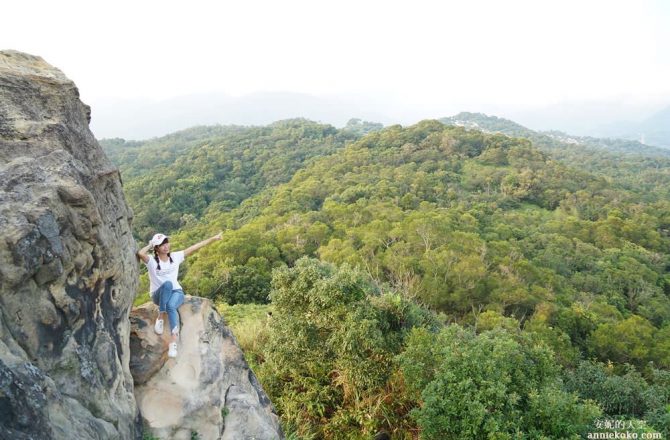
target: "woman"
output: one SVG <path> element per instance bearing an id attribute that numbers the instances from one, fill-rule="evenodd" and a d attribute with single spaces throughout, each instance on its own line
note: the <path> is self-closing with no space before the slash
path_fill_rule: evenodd
<path id="1" fill-rule="evenodd" d="M 150 281 L 150 294 L 154 303 L 159 305 L 159 314 L 154 327 L 155 332 L 159 335 L 163 333 L 164 322 L 163 318 L 166 313 L 170 324 L 172 341 L 169 345 L 168 356 L 174 359 L 177 355 L 177 343 L 180 325 L 177 310 L 184 300 L 184 293 L 177 279 L 180 265 L 186 257 L 207 245 L 222 238 L 222 232 L 184 250 L 171 253 L 169 240 L 168 236 L 159 233 L 154 235 L 146 247 L 138 251 L 137 256 L 147 265 Z M 153 248 L 154 257 L 150 258 L 147 252 Z"/>

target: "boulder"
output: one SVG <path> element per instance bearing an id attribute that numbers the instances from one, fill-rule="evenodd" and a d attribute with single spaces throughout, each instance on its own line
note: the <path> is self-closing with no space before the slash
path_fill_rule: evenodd
<path id="1" fill-rule="evenodd" d="M 133 392 L 133 382 L 129 367 L 129 313 L 138 285 L 138 267 L 134 254 L 136 247 L 131 232 L 132 213 L 124 198 L 119 172 L 106 157 L 89 129 L 90 109 L 80 101 L 77 88 L 64 74 L 37 57 L 13 51 L 1 51 L 0 56 L 0 439 L 124 439 L 141 438 L 140 418 Z"/>
<path id="2" fill-rule="evenodd" d="M 130 367 L 135 381 L 135 394 L 146 431 L 161 439 L 181 439 L 190 440 L 197 433 L 198 439 L 251 440 L 274 440 L 284 438 L 278 420 L 271 403 L 246 362 L 234 336 L 208 299 L 187 296 L 184 303 L 180 308 L 181 327 L 177 358 L 167 358 L 167 351 L 171 336 L 166 332 L 161 336 L 154 334 L 153 325 L 158 314 L 157 306 L 149 303 L 135 309 L 130 313 L 132 326 L 130 339 L 131 353 Z"/>

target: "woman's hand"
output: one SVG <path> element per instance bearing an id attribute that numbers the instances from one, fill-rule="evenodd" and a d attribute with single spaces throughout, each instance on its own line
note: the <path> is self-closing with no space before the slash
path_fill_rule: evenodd
<path id="1" fill-rule="evenodd" d="M 149 244 L 145 247 L 139 250 L 136 254 L 137 257 L 145 263 L 149 260 L 149 257 L 147 253 L 151 250 L 152 246 L 150 241 Z"/>

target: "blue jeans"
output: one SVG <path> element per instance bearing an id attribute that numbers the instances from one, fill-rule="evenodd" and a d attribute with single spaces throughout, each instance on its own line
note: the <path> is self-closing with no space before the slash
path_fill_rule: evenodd
<path id="1" fill-rule="evenodd" d="M 172 334 L 179 333 L 179 316 L 177 309 L 184 303 L 184 292 L 180 289 L 173 290 L 173 284 L 169 281 L 165 281 L 158 289 L 151 294 L 154 304 L 159 305 L 159 312 L 167 312 L 169 322 Z"/>

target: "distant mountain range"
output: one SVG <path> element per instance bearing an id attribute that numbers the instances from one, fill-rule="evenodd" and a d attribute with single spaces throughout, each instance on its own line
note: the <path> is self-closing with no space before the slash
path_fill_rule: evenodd
<path id="1" fill-rule="evenodd" d="M 620 124 L 609 124 L 593 134 L 599 136 L 618 137 L 628 139 L 635 139 L 647 145 L 651 145 L 666 148 L 670 148 L 670 106 L 669 106 L 638 123 Z"/>
<path id="2" fill-rule="evenodd" d="M 575 136 L 557 130 L 545 131 L 535 131 L 508 119 L 477 113 L 462 112 L 454 116 L 440 119 L 444 124 L 457 125 L 492 133 L 501 133 L 509 136 L 527 138 L 541 148 L 552 149 L 561 148 L 567 146 L 606 150 L 614 153 L 633 154 L 651 157 L 670 157 L 670 149 L 651 146 L 629 138 L 599 138 L 588 136 Z M 651 122 L 650 127 L 654 126 Z"/>
<path id="3" fill-rule="evenodd" d="M 297 93 L 272 92 L 251 94 L 240 97 L 234 97 L 221 93 L 214 93 L 183 96 L 161 101 L 154 101 L 145 99 L 106 101 L 92 104 L 91 129 L 97 138 L 119 138 L 141 140 L 161 136 L 195 126 L 224 124 L 231 125 L 257 126 L 270 124 L 276 121 L 297 118 L 306 118 L 340 127 L 344 126 L 350 119 L 355 118 L 389 124 L 397 122 L 369 105 L 362 105 L 356 97 L 327 98 Z"/>
<path id="4" fill-rule="evenodd" d="M 139 140 L 161 136 L 194 126 L 228 124 L 251 126 L 266 125 L 279 120 L 302 118 L 342 127 L 352 118 L 378 122 L 387 125 L 396 124 L 409 125 L 424 119 L 451 112 L 437 110 L 434 115 L 420 114 L 387 98 L 356 95 L 326 97 L 290 92 L 264 92 L 235 97 L 220 93 L 212 93 L 183 96 L 161 101 L 144 99 L 103 101 L 90 103 L 92 107 L 91 129 L 98 138 L 119 138 Z M 558 130 L 576 135 L 603 138 L 619 138 L 638 141 L 645 145 L 670 148 L 670 105 L 653 114 L 650 105 L 636 106 L 617 101 L 600 101 L 596 102 L 567 102 L 532 111 L 511 112 L 500 109 L 486 112 L 497 114 L 520 123 L 535 130 Z M 445 109 L 452 107 L 445 102 Z"/>
<path id="5" fill-rule="evenodd" d="M 670 148 L 670 107 L 667 103 L 670 97 L 665 98 L 659 97 L 654 104 L 649 102 L 634 104 L 624 100 L 609 100 L 586 102 L 565 102 L 542 108 L 538 108 L 531 111 L 504 112 L 505 117 L 519 122 L 536 130 L 559 130 L 582 136 L 589 136 L 603 138 L 619 138 L 639 141 L 647 145 L 666 148 Z"/>

